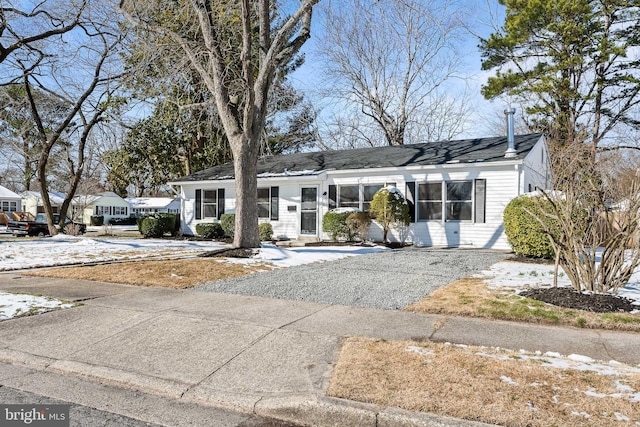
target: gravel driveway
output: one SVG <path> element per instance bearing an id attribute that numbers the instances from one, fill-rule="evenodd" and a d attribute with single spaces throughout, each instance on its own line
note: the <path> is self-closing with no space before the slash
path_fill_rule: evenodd
<path id="1" fill-rule="evenodd" d="M 202 291 L 216 292 L 354 306 L 388 309 L 400 309 L 427 296 L 436 289 L 458 279 L 475 273 L 505 258 L 506 254 L 492 251 L 472 250 L 442 250 L 423 248 L 406 248 L 377 253 L 355 256 L 334 261 L 296 266 L 198 286 L 194 289 Z"/>

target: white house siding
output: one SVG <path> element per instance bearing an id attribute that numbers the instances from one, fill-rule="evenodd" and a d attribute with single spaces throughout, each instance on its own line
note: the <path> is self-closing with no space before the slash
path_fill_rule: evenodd
<path id="1" fill-rule="evenodd" d="M 547 146 L 540 140 L 531 150 L 525 158 L 523 162 L 524 179 L 523 180 L 522 192 L 528 192 L 535 191 L 537 187 L 547 189 L 551 187 L 551 181 L 549 159 L 549 155 L 547 151 Z"/>
<path id="2" fill-rule="evenodd" d="M 485 197 L 485 223 L 458 221 L 420 221 L 413 223 L 405 230 L 406 241 L 422 246 L 510 249 L 503 228 L 503 210 L 509 201 L 526 190 L 526 185 L 531 182 L 543 184 L 539 177 L 531 174 L 531 170 L 543 170 L 535 165 L 536 151 L 526 166 L 520 161 L 488 164 L 480 163 L 407 168 L 403 170 L 330 171 L 313 177 L 259 178 L 258 187 L 279 187 L 278 207 L 279 216 L 277 221 L 270 221 L 276 238 L 296 239 L 301 237 L 300 232 L 300 188 L 310 186 L 318 186 L 318 238 L 329 239 L 328 235 L 322 232 L 322 217 L 329 209 L 329 186 L 380 184 L 394 183 L 405 196 L 406 182 L 416 182 L 416 203 L 417 201 L 417 185 L 424 182 L 484 179 L 486 184 Z M 182 185 L 182 226 L 185 234 L 195 234 L 195 224 L 212 221 L 212 219 L 195 220 L 195 189 L 225 189 L 225 213 L 235 213 L 235 189 L 232 181 L 202 181 Z M 374 223 L 371 228 L 370 239 L 382 240 L 382 228 Z M 393 231 L 388 238 L 393 241 L 399 241 L 403 238 L 398 231 Z"/>
<path id="3" fill-rule="evenodd" d="M 374 169 L 367 171 L 368 175 L 364 177 L 354 173 L 344 173 L 330 174 L 325 185 L 342 185 L 394 183 L 405 196 L 406 182 L 412 181 L 416 183 L 448 181 L 486 179 L 485 201 L 485 223 L 477 223 L 461 221 L 420 221 L 413 223 L 405 230 L 406 240 L 420 246 L 463 247 L 510 249 L 503 231 L 502 213 L 507 203 L 519 194 L 522 177 L 519 178 L 521 166 L 513 163 L 508 164 L 475 166 L 457 165 L 439 166 L 408 171 L 402 173 L 378 172 Z M 382 229 L 374 223 L 369 236 L 374 240 L 382 240 Z M 401 241 L 402 237 L 398 231 L 393 231 L 388 238 L 393 241 Z M 323 215 L 328 207 L 328 201 L 325 199 Z M 323 238 L 330 237 L 323 234 Z"/>

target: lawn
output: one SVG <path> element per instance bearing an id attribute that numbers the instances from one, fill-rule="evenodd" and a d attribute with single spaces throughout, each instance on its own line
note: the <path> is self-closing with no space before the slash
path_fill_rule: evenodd
<path id="1" fill-rule="evenodd" d="M 351 337 L 344 345 L 327 391 L 330 396 L 376 404 L 385 407 L 397 407 L 412 411 L 429 412 L 463 419 L 516 427 L 576 426 L 610 426 L 637 425 L 640 416 L 640 368 L 614 363 L 599 363 L 583 356 L 562 357 L 553 353 L 531 353 L 446 344 L 406 342 L 393 342 Z"/>

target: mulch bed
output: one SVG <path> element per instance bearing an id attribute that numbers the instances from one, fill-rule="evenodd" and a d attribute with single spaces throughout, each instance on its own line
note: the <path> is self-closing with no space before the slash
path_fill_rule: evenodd
<path id="1" fill-rule="evenodd" d="M 640 306 L 632 304 L 633 300 L 627 298 L 605 294 L 586 294 L 578 292 L 571 288 L 541 288 L 520 292 L 519 295 L 548 303 L 554 305 L 567 308 L 576 309 L 600 313 L 617 312 L 630 312 L 634 310 L 639 310 Z"/>
<path id="2" fill-rule="evenodd" d="M 206 252 L 199 255 L 199 257 L 219 257 L 242 258 L 249 258 L 256 254 L 253 249 L 235 248 L 225 248 L 222 249 Z"/>

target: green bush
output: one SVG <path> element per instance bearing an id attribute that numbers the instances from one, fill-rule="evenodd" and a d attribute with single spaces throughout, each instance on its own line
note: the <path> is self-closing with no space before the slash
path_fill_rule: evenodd
<path id="1" fill-rule="evenodd" d="M 338 209 L 328 211 L 323 217 L 322 223 L 323 231 L 329 234 L 332 240 L 336 240 L 340 239 L 349 240 L 353 240 L 353 235 L 347 225 L 346 221 L 349 216 L 355 212 L 351 210 L 345 211 Z"/>
<path id="2" fill-rule="evenodd" d="M 409 209 L 404 197 L 396 187 L 384 187 L 377 191 L 374 196 L 370 206 L 370 215 L 376 222 L 380 224 L 383 230 L 383 242 L 387 242 L 388 231 L 393 227 L 406 226 L 410 223 Z"/>
<path id="3" fill-rule="evenodd" d="M 142 235 L 142 224 L 145 218 L 147 217 L 138 217 L 137 219 L 136 217 L 136 222 L 138 230 Z"/>
<path id="4" fill-rule="evenodd" d="M 259 236 L 261 241 L 268 241 L 272 240 L 273 233 L 273 229 L 271 224 L 267 222 L 263 223 L 259 223 Z"/>
<path id="5" fill-rule="evenodd" d="M 204 238 L 220 239 L 220 238 L 224 237 L 224 231 L 220 223 L 201 223 L 196 225 L 196 231 L 198 235 Z"/>
<path id="6" fill-rule="evenodd" d="M 550 241 L 548 235 L 544 233 L 541 225 L 538 220 L 529 213 L 530 212 L 541 218 L 545 218 L 542 214 L 546 202 L 540 197 L 535 197 L 523 195 L 511 200 L 505 209 L 503 215 L 504 229 L 509 243 L 517 255 L 529 256 L 539 258 L 554 259 L 554 251 Z"/>
<path id="7" fill-rule="evenodd" d="M 220 223 L 223 229 L 226 236 L 233 238 L 235 231 L 235 214 L 222 214 L 220 218 Z"/>
<path id="8" fill-rule="evenodd" d="M 366 240 L 372 220 L 370 215 L 366 212 L 354 212 L 349 215 L 346 220 L 346 225 L 349 230 L 351 235 L 355 238 L 362 241 Z"/>
<path id="9" fill-rule="evenodd" d="M 104 223 L 104 216 L 102 215 L 98 215 L 100 216 L 91 216 L 90 219 L 90 224 L 93 226 L 102 226 Z"/>
<path id="10" fill-rule="evenodd" d="M 164 233 L 169 233 L 173 236 L 176 236 L 180 227 L 179 216 L 178 214 L 166 213 L 161 213 L 156 216 L 159 220 Z"/>
<path id="11" fill-rule="evenodd" d="M 141 224 L 141 231 L 142 235 L 146 238 L 155 238 L 162 237 L 164 233 L 163 227 L 159 219 L 152 217 L 144 218 Z"/>

